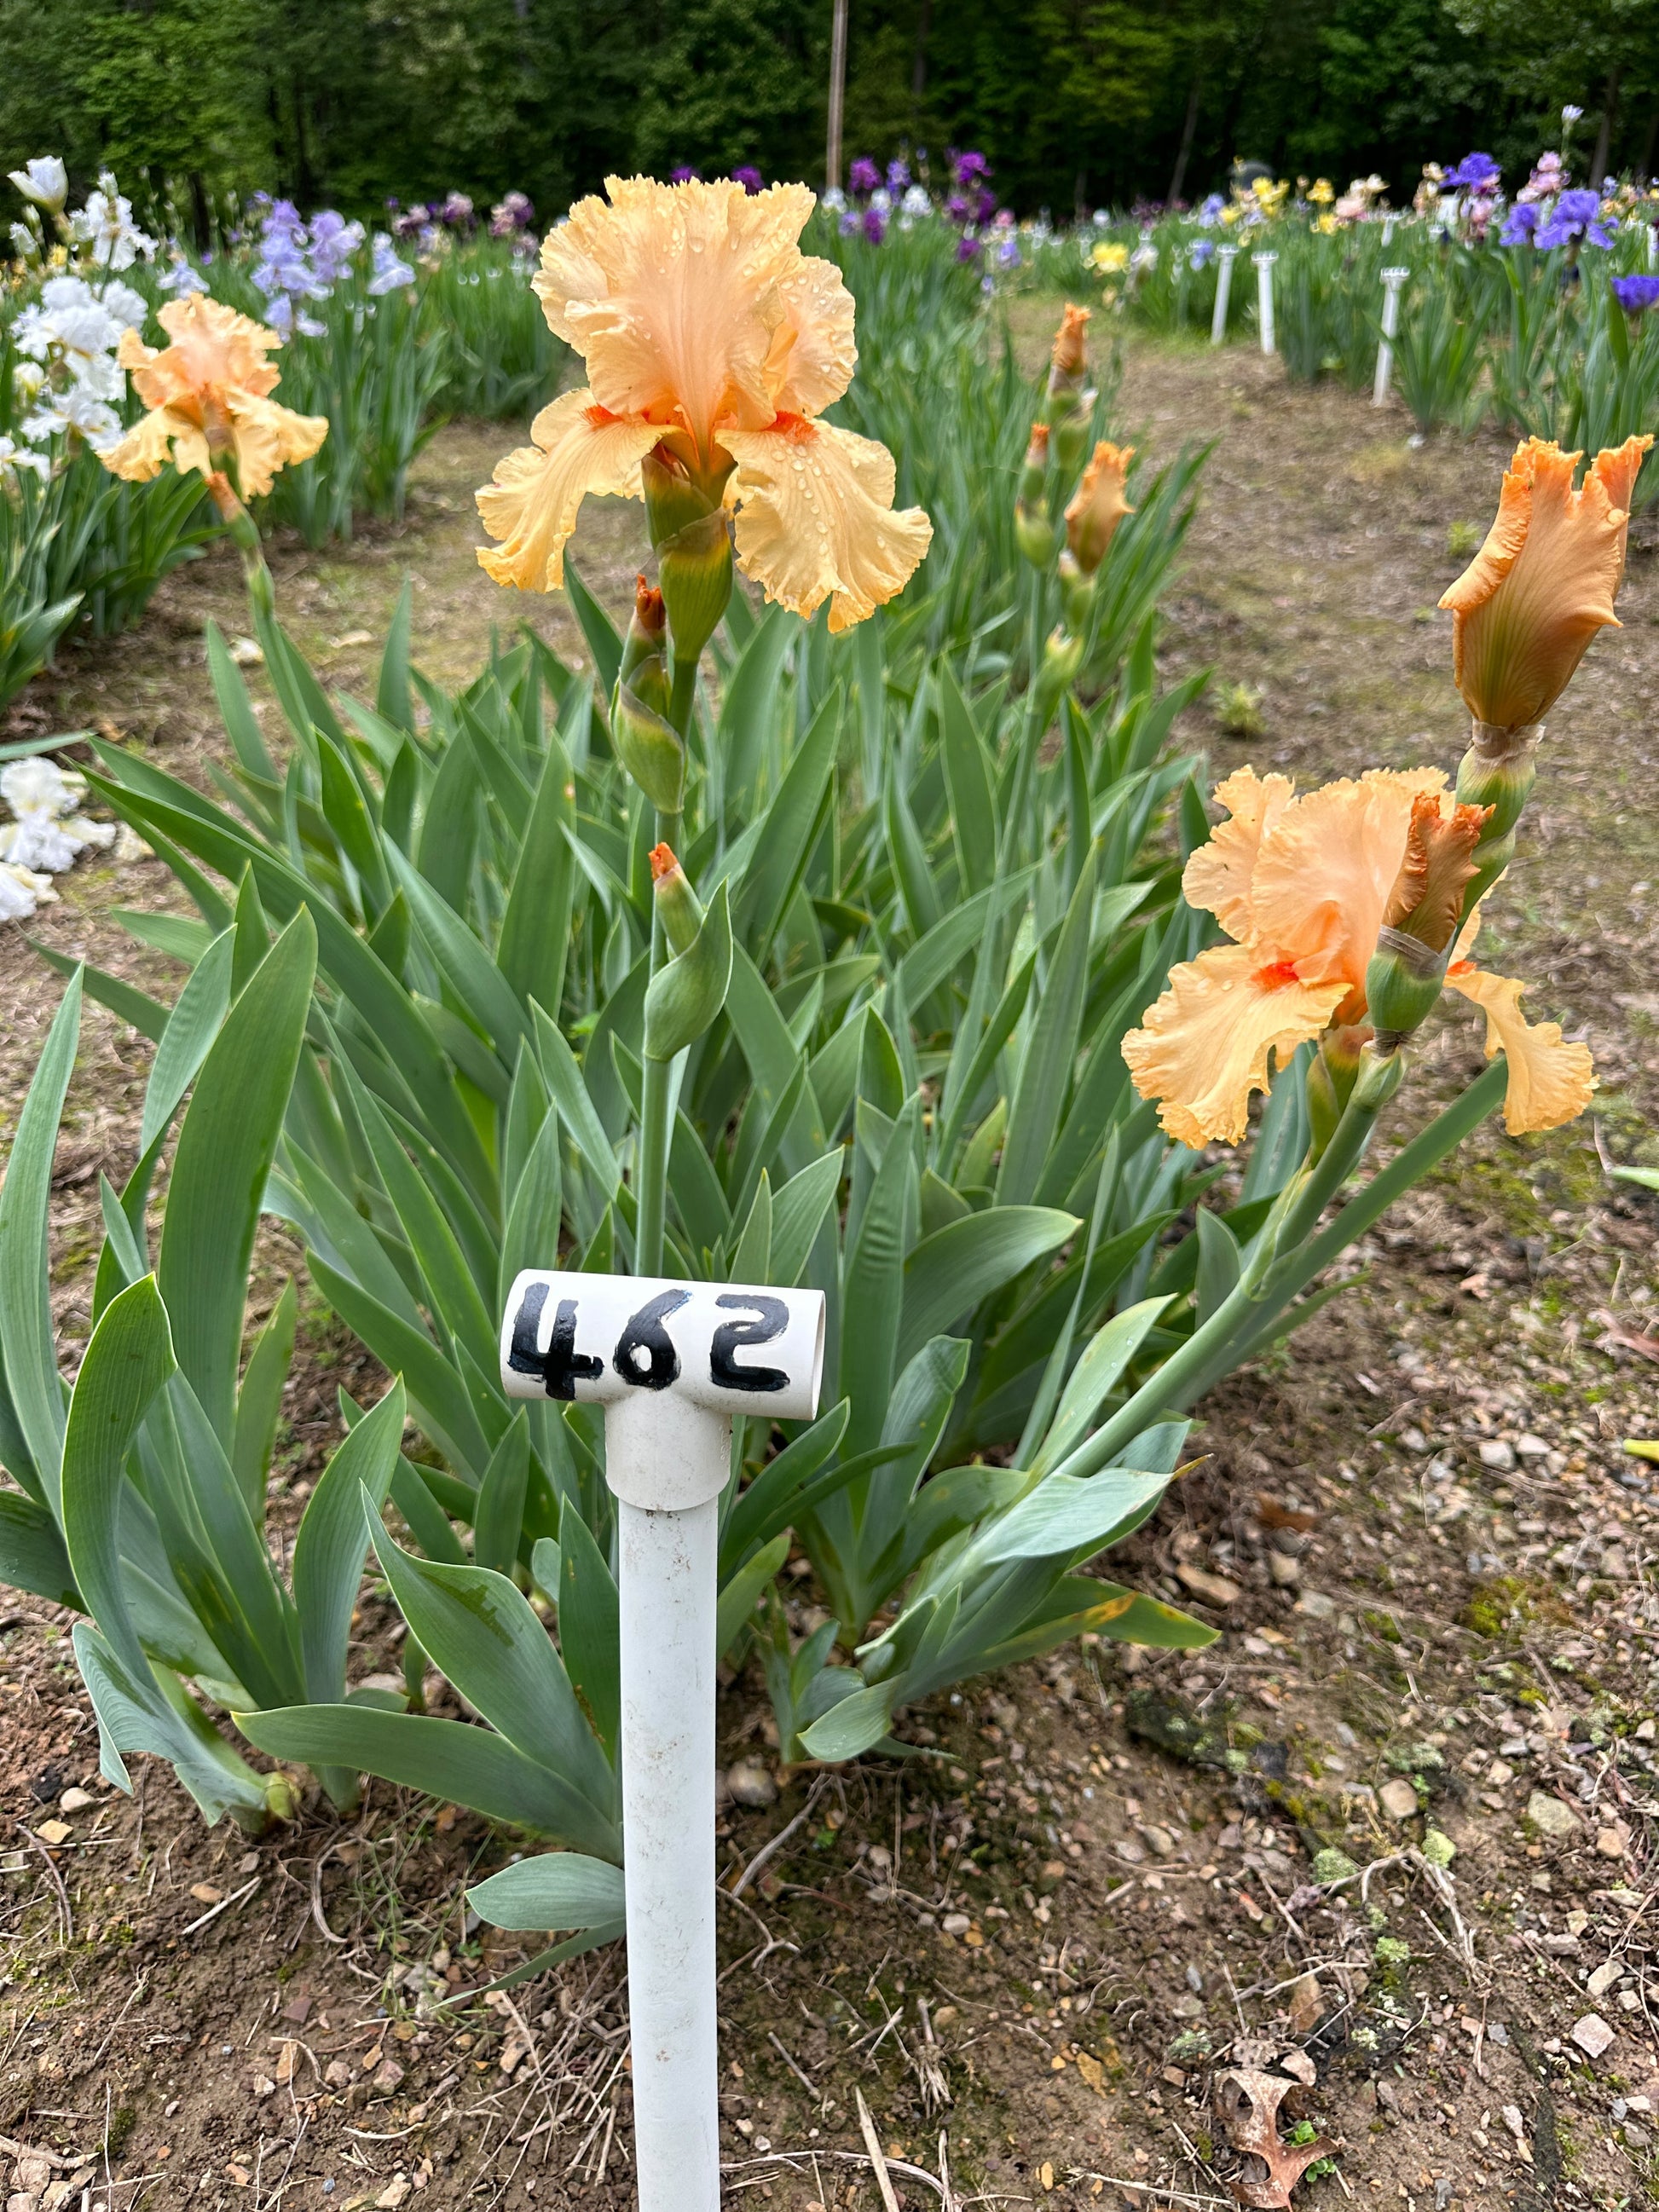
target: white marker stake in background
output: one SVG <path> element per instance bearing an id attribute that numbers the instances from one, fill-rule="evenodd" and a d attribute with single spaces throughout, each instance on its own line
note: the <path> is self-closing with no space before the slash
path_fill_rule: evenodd
<path id="1" fill-rule="evenodd" d="M 1236 245 L 1224 244 L 1218 248 L 1218 269 L 1217 289 L 1212 324 L 1211 340 L 1212 345 L 1220 345 L 1225 338 L 1233 263 L 1239 250 Z"/>
<path id="2" fill-rule="evenodd" d="M 501 1377 L 508 1395 L 599 1403 L 605 1407 L 607 1482 L 617 1502 L 624 1861 L 636 2162 L 641 2212 L 716 2212 L 720 2202 L 714 1905 L 716 1572 L 720 1498 L 729 1477 L 733 1415 L 804 1419 L 816 1415 L 823 1353 L 825 1306 L 822 1292 L 527 1270 L 514 1282 L 501 1331 Z"/>
<path id="3" fill-rule="evenodd" d="M 1397 218 L 1395 215 L 1389 214 L 1383 218 L 1382 234 L 1382 245 L 1385 250 L 1391 243 L 1395 230 Z"/>
<path id="4" fill-rule="evenodd" d="M 1264 356 L 1273 356 L 1276 351 L 1273 295 L 1272 270 L 1278 257 L 1275 252 L 1255 253 L 1252 258 L 1257 273 L 1258 292 L 1258 311 L 1261 350 Z"/>
<path id="5" fill-rule="evenodd" d="M 1409 272 L 1406 267 L 1395 266 L 1383 269 L 1381 274 L 1385 290 L 1381 322 L 1381 337 L 1374 377 L 1373 404 L 1380 406 L 1386 403 L 1390 382 L 1393 356 L 1393 342 L 1398 333 L 1401 289 Z"/>

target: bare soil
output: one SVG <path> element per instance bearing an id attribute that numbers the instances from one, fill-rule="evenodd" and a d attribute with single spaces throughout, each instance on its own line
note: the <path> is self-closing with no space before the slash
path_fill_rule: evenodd
<path id="1" fill-rule="evenodd" d="M 801 2211 L 879 2203 L 858 2112 L 866 2104 L 901 2203 L 963 2203 L 1228 2206 L 1242 2162 L 1213 2096 L 1230 2067 L 1287 2076 L 1283 2135 L 1305 2122 L 1340 2147 L 1294 2187 L 1298 2206 L 1626 2205 L 1653 2188 L 1659 2095 L 1656 1499 L 1625 1437 L 1659 1433 L 1655 1200 L 1606 1176 L 1601 1156 L 1659 1160 L 1659 986 L 1652 956 L 1659 565 L 1638 528 L 1620 611 L 1553 720 L 1522 860 L 1493 904 L 1492 962 L 1532 980 L 1534 1011 L 1590 1038 L 1604 1085 L 1593 1119 L 1538 1140 L 1486 1129 L 1356 1255 L 1356 1280 L 1283 1354 L 1232 1380 L 1201 1409 L 1204 1460 L 1129 1549 L 1127 1577 L 1194 1608 L 1224 1632 L 1198 1658 L 1090 1648 L 1060 1654 L 908 1717 L 921 1759 L 783 1781 L 775 1804 L 724 1809 L 721 1848 L 735 1867 L 796 1822 L 744 1897 L 723 1904 L 722 2099 L 731 2189 Z M 463 1884 L 511 1852 L 513 1839 L 376 1784 L 352 1822 L 318 1809 L 260 1844 L 202 1825 L 166 1771 L 143 1760 L 136 1800 L 107 1790 L 60 1612 L 9 1593 L 0 1617 L 0 2141 L 17 2212 L 73 2206 L 619 2206 L 630 2201 L 623 1962 L 600 1953 L 486 2005 L 437 2008 L 520 1955 L 465 1917 Z M 1185 733 L 1222 771 L 1244 757 L 1316 781 L 1380 763 L 1456 759 L 1465 733 L 1437 598 L 1454 573 L 1449 526 L 1488 518 L 1505 448 L 1494 438 L 1411 443 L 1404 416 L 1287 383 L 1276 362 L 1132 344 L 1120 414 L 1153 455 L 1215 439 L 1164 656 L 1261 689 L 1265 735 L 1242 744 L 1200 703 Z M 331 682 L 362 690 L 404 571 L 416 575 L 419 658 L 446 682 L 476 667 L 492 624 L 527 614 L 568 652 L 576 641 L 562 602 L 507 605 L 472 566 L 470 493 L 507 440 L 498 428 L 453 427 L 422 457 L 407 523 L 324 556 L 279 553 L 280 605 Z M 235 568 L 216 557 L 173 580 L 135 637 L 71 652 L 1 732 L 96 724 L 194 774 L 222 750 L 203 662 L 203 617 L 242 628 Z M 148 1048 L 90 1012 L 60 1159 L 55 1295 L 70 1342 L 84 1328 L 98 1167 L 130 1158 Z M 179 971 L 125 938 L 109 909 L 169 901 L 162 870 L 73 872 L 39 933 L 169 994 Z M 58 989 L 14 933 L 0 969 L 0 1120 L 14 1117 Z M 295 1370 L 278 1490 L 315 1471 L 349 1340 L 319 1316 Z M 1460 1008 L 1433 1025 L 1389 1137 L 1404 1134 L 1480 1064 L 1478 1030 Z M 599 508 L 578 556 L 607 598 L 626 596 L 632 517 Z M 746 1676 L 722 1701 L 724 1755 L 769 1764 L 769 1712 Z M 393 1615 L 366 1593 L 353 1666 L 390 1664 Z"/>

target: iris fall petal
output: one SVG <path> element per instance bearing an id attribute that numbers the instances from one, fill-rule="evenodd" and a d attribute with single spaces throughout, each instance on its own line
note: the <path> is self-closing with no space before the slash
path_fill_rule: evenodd
<path id="1" fill-rule="evenodd" d="M 793 417 L 765 432 L 722 431 L 720 441 L 738 465 L 731 491 L 738 504 L 736 538 L 739 567 L 779 603 L 802 617 L 810 617 L 827 597 L 831 600 L 830 628 L 836 633 L 863 619 L 901 589 L 929 548 L 933 526 L 921 509 L 892 510 L 896 474 L 893 459 L 883 445 L 839 428 Z"/>
<path id="2" fill-rule="evenodd" d="M 1489 1060 L 1501 1049 L 1506 1056 L 1508 1078 L 1504 1109 L 1505 1127 L 1511 1135 L 1552 1129 L 1571 1121 L 1585 1110 L 1596 1087 L 1591 1055 L 1584 1043 L 1565 1042 L 1557 1022 L 1528 1024 L 1517 1005 L 1526 985 L 1520 980 L 1490 975 L 1466 961 L 1455 963 L 1446 976 L 1447 987 L 1480 1006 L 1486 1017 L 1486 1053 Z"/>
<path id="3" fill-rule="evenodd" d="M 550 591 L 562 581 L 562 551 L 574 530 L 581 500 L 590 493 L 641 497 L 641 461 L 659 439 L 653 424 L 609 415 L 588 390 L 579 389 L 561 396 L 538 414 L 532 426 L 532 446 L 516 449 L 498 463 L 492 483 L 476 495 L 484 526 L 501 544 L 478 550 L 478 562 L 496 582 L 527 590 Z"/>

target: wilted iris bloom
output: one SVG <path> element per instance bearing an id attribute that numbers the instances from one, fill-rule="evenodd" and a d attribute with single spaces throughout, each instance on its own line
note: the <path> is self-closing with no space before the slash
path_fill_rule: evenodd
<path id="1" fill-rule="evenodd" d="M 740 165 L 731 171 L 732 180 L 742 185 L 746 194 L 752 197 L 764 189 L 764 179 L 761 170 L 751 165 Z"/>
<path id="2" fill-rule="evenodd" d="M 1459 811 L 1440 769 L 1372 770 L 1297 797 L 1290 778 L 1243 768 L 1218 786 L 1214 795 L 1229 817 L 1188 860 L 1182 882 L 1188 903 L 1212 912 L 1231 939 L 1172 968 L 1169 988 L 1124 1042 L 1122 1054 L 1141 1096 L 1158 1101 L 1164 1128 L 1191 1147 L 1243 1138 L 1250 1093 L 1267 1089 L 1273 1057 L 1282 1066 L 1299 1044 L 1367 1021 L 1366 973 L 1409 851 L 1413 814 L 1424 797 L 1448 817 Z M 1504 1120 L 1510 1134 L 1558 1127 L 1583 1112 L 1594 1089 L 1590 1055 L 1583 1044 L 1565 1042 L 1556 1023 L 1529 1025 L 1519 1012 L 1520 981 L 1481 972 L 1470 958 L 1480 909 L 1464 921 L 1445 979 L 1448 988 L 1480 1006 L 1486 1017 L 1488 1056 L 1503 1048 L 1510 1064 Z"/>
<path id="3" fill-rule="evenodd" d="M 855 194 L 867 194 L 872 192 L 882 182 L 882 174 L 876 163 L 867 157 L 858 157 L 851 163 L 848 174 L 849 189 Z"/>
<path id="4" fill-rule="evenodd" d="M 486 531 L 500 543 L 480 550 L 479 562 L 496 581 L 539 592 L 556 587 L 580 502 L 588 493 L 643 497 L 645 463 L 708 502 L 709 514 L 734 507 L 738 563 L 775 602 L 807 618 L 827 599 L 832 632 L 860 621 L 902 589 L 931 542 L 932 526 L 921 509 L 895 511 L 896 464 L 884 446 L 817 419 L 848 388 L 855 361 L 854 300 L 834 264 L 802 254 L 797 240 L 815 203 L 805 185 L 777 185 L 750 198 L 732 181 L 666 185 L 639 178 L 610 182 L 610 201 L 588 197 L 544 240 L 535 289 L 551 330 L 585 358 L 587 385 L 562 393 L 534 420 L 531 445 L 505 457 L 477 500 Z"/>
<path id="5" fill-rule="evenodd" d="M 1659 276 L 1637 275 L 1613 278 L 1611 288 L 1620 306 L 1631 315 L 1642 313 L 1659 305 Z"/>
<path id="6" fill-rule="evenodd" d="M 1547 219 L 1537 230 L 1534 243 L 1543 250 L 1575 244 L 1580 240 L 1601 248 L 1611 247 L 1614 240 L 1611 230 L 1600 220 L 1601 201 L 1599 193 L 1588 188 L 1564 191 L 1556 200 Z"/>

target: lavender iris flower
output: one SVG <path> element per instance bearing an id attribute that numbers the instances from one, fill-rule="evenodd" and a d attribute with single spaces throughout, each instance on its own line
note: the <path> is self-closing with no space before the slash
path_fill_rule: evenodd
<path id="1" fill-rule="evenodd" d="M 1541 216 L 1537 204 L 1522 202 L 1513 206 L 1500 236 L 1500 243 L 1506 245 L 1522 245 L 1533 243 Z"/>
<path id="2" fill-rule="evenodd" d="M 1611 288 L 1621 307 L 1632 315 L 1646 312 L 1659 305 L 1659 276 L 1636 275 L 1613 278 Z"/>
<path id="3" fill-rule="evenodd" d="M 1571 189 L 1560 193 L 1547 222 L 1538 228 L 1534 242 L 1542 249 L 1576 244 L 1581 237 L 1585 242 L 1604 248 L 1613 245 L 1613 235 L 1600 220 L 1600 194 L 1589 189 Z"/>
<path id="4" fill-rule="evenodd" d="M 896 198 L 900 197 L 911 185 L 911 173 L 908 164 L 902 159 L 896 159 L 889 164 L 886 174 L 887 189 Z"/>

